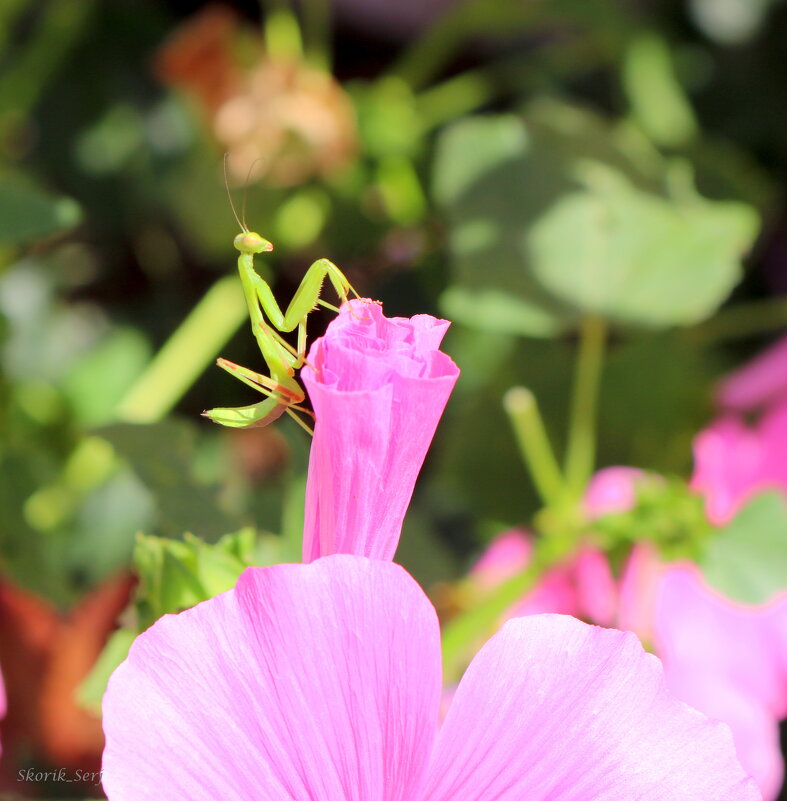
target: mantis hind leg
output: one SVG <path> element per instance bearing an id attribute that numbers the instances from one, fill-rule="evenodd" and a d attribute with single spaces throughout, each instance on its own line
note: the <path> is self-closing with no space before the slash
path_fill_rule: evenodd
<path id="1" fill-rule="evenodd" d="M 204 412 L 203 415 L 215 422 L 228 427 L 239 428 L 248 428 L 263 427 L 275 421 L 288 410 L 288 404 L 284 402 L 277 396 L 272 396 L 263 401 L 243 407 L 217 408 Z"/>
<path id="2" fill-rule="evenodd" d="M 224 359 L 219 359 L 217 364 L 229 373 L 267 397 L 265 401 L 241 407 L 218 408 L 207 411 L 203 414 L 213 421 L 229 427 L 242 428 L 263 427 L 275 421 L 286 412 L 295 419 L 301 427 L 311 432 L 310 428 L 294 413 L 298 412 L 313 416 L 310 411 L 298 405 L 305 398 L 302 392 L 295 393 L 286 387 L 276 384 L 273 380 Z"/>

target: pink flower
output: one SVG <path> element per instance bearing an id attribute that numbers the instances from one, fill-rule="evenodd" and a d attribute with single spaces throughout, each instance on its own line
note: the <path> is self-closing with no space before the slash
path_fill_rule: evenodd
<path id="1" fill-rule="evenodd" d="M 386 318 L 379 305 L 371 301 L 354 300 L 344 304 L 324 335 L 312 345 L 302 375 L 317 417 L 310 457 L 306 499 L 303 561 L 334 553 L 350 553 L 391 560 L 398 544 L 402 523 L 423 461 L 459 372 L 452 360 L 438 349 L 449 323 L 424 314 L 408 318 Z"/>
<path id="2" fill-rule="evenodd" d="M 714 422 L 697 436 L 694 444 L 695 470 L 691 485 L 705 496 L 708 519 L 717 526 L 728 522 L 751 497 L 765 489 L 778 489 L 787 492 L 787 402 L 774 406 L 752 428 L 736 417 L 726 416 Z"/>
<path id="3" fill-rule="evenodd" d="M 719 384 L 717 392 L 717 401 L 722 408 L 738 412 L 742 412 L 780 402 L 787 402 L 787 337 L 783 337 L 748 363 L 728 376 Z"/>
<path id="4" fill-rule="evenodd" d="M 655 612 L 655 638 L 669 687 L 680 698 L 706 714 L 729 724 L 733 732 L 740 761 L 757 782 L 765 799 L 774 799 L 779 793 L 783 778 L 784 768 L 779 739 L 779 720 L 787 717 L 787 597 L 783 596 L 767 605 L 759 607 L 736 604 L 708 587 L 694 565 L 684 564 L 665 568 L 659 587 Z"/>
<path id="5" fill-rule="evenodd" d="M 517 616 L 537 614 L 544 612 L 565 614 L 590 619 L 606 625 L 612 623 L 616 605 L 616 588 L 607 560 L 598 550 L 585 546 L 571 559 L 544 572 L 535 586 L 507 611 L 505 619 Z M 498 536 L 488 547 L 469 573 L 471 586 L 483 593 L 524 570 L 530 562 L 534 545 L 530 534 L 521 529 L 512 529 Z"/>
<path id="6" fill-rule="evenodd" d="M 248 801 L 253 798 L 298 801 L 552 801 L 649 801 L 756 801 L 760 793 L 736 762 L 728 730 L 674 699 L 666 689 L 659 661 L 644 652 L 633 635 L 592 627 L 568 617 L 541 615 L 509 621 L 476 656 L 461 682 L 442 727 L 437 724 L 441 692 L 441 655 L 437 617 L 425 594 L 403 569 L 392 563 L 339 554 L 306 564 L 247 569 L 235 588 L 176 616 L 165 616 L 137 639 L 128 658 L 113 674 L 104 701 L 104 786 L 110 801 Z"/>
<path id="7" fill-rule="evenodd" d="M 745 769 L 755 778 L 766 800 L 776 798 L 782 783 L 784 768 L 779 739 L 779 720 L 787 717 L 787 594 L 762 607 L 735 603 L 706 585 L 697 567 L 689 562 L 670 564 L 663 562 L 652 545 L 641 543 L 634 547 L 621 576 L 617 627 L 636 632 L 644 641 L 652 643 L 664 664 L 667 683 L 676 696 L 710 716 L 730 724 L 739 758 Z M 692 484 L 706 496 L 706 509 L 712 523 L 726 523 L 751 496 L 766 487 L 787 487 L 787 468 L 782 464 L 787 440 L 787 404 L 768 413 L 756 429 L 748 429 L 741 423 L 728 418 L 714 424 L 700 434 L 695 442 L 695 474 Z M 617 507 L 620 512 L 633 505 L 636 471 L 625 472 L 627 468 L 611 468 L 597 474 L 594 482 L 618 485 L 605 488 L 605 497 L 630 495 L 631 503 Z"/>
<path id="8" fill-rule="evenodd" d="M 666 564 L 651 543 L 638 543 L 632 550 L 616 587 L 604 555 L 585 546 L 575 558 L 545 573 L 536 586 L 511 609 L 507 615 L 541 612 L 564 612 L 635 633 L 662 658 L 668 687 L 677 697 L 710 716 L 731 726 L 739 760 L 758 783 L 766 801 L 776 798 L 784 775 L 777 722 L 787 716 L 787 594 L 762 607 L 738 605 L 705 585 L 696 566 L 686 563 Z M 636 501 L 636 481 L 644 473 L 633 468 L 602 469 L 594 476 L 584 501 L 589 518 L 630 509 Z M 511 531 L 494 542 L 470 575 L 488 575 L 493 564 L 500 581 L 526 568 L 533 544 L 521 531 L 518 558 L 509 562 L 509 570 L 505 572 L 503 558 L 513 552 Z M 724 483 L 708 470 L 713 479 L 705 486 L 709 498 L 717 502 L 724 496 Z M 583 570 L 585 588 L 597 583 L 594 606 L 592 590 L 581 591 Z M 745 463 L 737 466 L 744 473 Z"/>
<path id="9" fill-rule="evenodd" d="M 622 466 L 614 466 L 598 470 L 591 479 L 587 488 L 583 501 L 583 505 L 588 518 L 592 520 L 607 514 L 627 511 L 634 507 L 636 499 L 637 480 L 645 475 L 644 471 L 634 468 Z"/>

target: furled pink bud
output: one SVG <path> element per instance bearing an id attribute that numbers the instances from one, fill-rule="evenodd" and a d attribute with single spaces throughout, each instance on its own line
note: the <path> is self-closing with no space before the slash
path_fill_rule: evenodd
<path id="1" fill-rule="evenodd" d="M 423 461 L 460 370 L 438 347 L 450 323 L 424 314 L 408 318 L 386 318 L 379 303 L 355 299 L 343 305 L 337 318 L 330 323 L 325 335 L 312 345 L 302 376 L 314 408 L 316 423 L 310 458 L 306 498 L 303 561 L 334 553 L 348 553 L 392 560 L 400 536 L 402 523 Z"/>

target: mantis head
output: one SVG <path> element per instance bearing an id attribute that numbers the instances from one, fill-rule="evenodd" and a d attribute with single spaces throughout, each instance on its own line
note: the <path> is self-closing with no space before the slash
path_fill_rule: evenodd
<path id="1" fill-rule="evenodd" d="M 234 245 L 237 250 L 245 254 L 254 254 L 273 251 L 273 244 L 255 232 L 243 231 L 236 236 L 234 240 Z"/>

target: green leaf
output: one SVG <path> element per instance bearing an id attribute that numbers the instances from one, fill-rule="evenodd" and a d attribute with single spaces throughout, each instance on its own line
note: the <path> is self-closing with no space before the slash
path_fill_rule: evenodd
<path id="1" fill-rule="evenodd" d="M 140 374 L 150 359 L 150 346 L 144 336 L 133 328 L 117 328 L 112 330 L 74 365 L 64 377 L 63 390 L 73 409 L 78 420 L 88 426 L 104 424 L 113 419 L 117 406 L 127 389 Z"/>
<path id="2" fill-rule="evenodd" d="M 519 233 L 523 222 L 537 214 L 540 204 L 539 193 L 549 197 L 555 193 L 554 178 L 548 169 L 529 179 L 526 174 L 533 142 L 521 118 L 511 115 L 471 118 L 452 126 L 439 138 L 434 166 L 433 191 L 438 203 L 444 207 L 449 224 L 449 242 L 452 255 L 453 286 L 441 300 L 464 323 L 487 331 L 498 310 L 500 297 L 508 298 L 498 329 L 544 337 L 544 331 L 563 330 L 576 316 L 540 288 L 524 263 Z M 484 307 L 474 312 L 472 300 L 482 294 Z"/>
<path id="3" fill-rule="evenodd" d="M 696 196 L 681 201 L 664 199 L 634 187 L 623 176 L 596 165 L 588 171 L 587 190 L 564 195 L 524 236 L 535 274 L 543 286 L 556 296 L 578 308 L 623 323 L 651 326 L 687 325 L 706 319 L 719 307 L 742 276 L 741 257 L 752 245 L 760 224 L 753 208 L 741 203 L 708 201 Z"/>
<path id="4" fill-rule="evenodd" d="M 214 540 L 222 534 L 237 527 L 237 523 L 220 507 L 217 487 L 198 481 L 193 468 L 196 460 L 197 433 L 194 426 L 186 420 L 169 419 L 158 423 L 146 425 L 122 424 L 107 426 L 97 430 L 98 434 L 109 441 L 120 455 L 125 458 L 151 493 L 155 502 L 158 515 L 157 533 L 178 538 L 183 531 L 193 531 L 206 540 Z"/>
<path id="5" fill-rule="evenodd" d="M 442 301 L 465 322 L 481 329 L 549 336 L 559 334 L 589 312 L 626 325 L 660 327 L 691 324 L 711 315 L 742 276 L 741 256 L 751 247 L 759 227 L 757 213 L 744 203 L 711 201 L 696 194 L 686 165 L 666 163 L 644 137 L 583 110 L 554 102 L 539 102 L 522 117 L 507 115 L 470 118 L 450 126 L 438 140 L 432 188 L 447 217 L 452 258 L 452 284 Z"/>
<path id="6" fill-rule="evenodd" d="M 679 146 L 691 140 L 697 133 L 697 123 L 687 97 L 675 73 L 672 54 L 666 41 L 655 34 L 649 33 L 632 39 L 625 57 L 622 74 L 624 88 L 636 119 L 654 142 L 667 147 Z"/>
<path id="7" fill-rule="evenodd" d="M 142 535 L 138 536 L 134 557 L 135 570 L 140 580 L 137 596 L 137 608 L 142 629 L 148 626 L 164 614 L 180 612 L 233 587 L 245 568 L 256 561 L 257 553 L 255 532 L 249 528 L 227 535 L 210 545 L 190 534 L 185 534 L 183 541 Z"/>
<path id="8" fill-rule="evenodd" d="M 787 502 L 781 493 L 774 491 L 757 495 L 742 508 L 733 520 L 718 532 L 709 543 L 701 563 L 703 574 L 711 585 L 735 601 L 751 604 L 760 604 L 768 601 L 776 594 L 787 589 Z"/>
<path id="9" fill-rule="evenodd" d="M 448 287 L 440 298 L 440 310 L 450 320 L 490 333 L 511 334 L 534 337 L 549 337 L 557 335 L 567 327 L 565 321 L 538 305 L 530 303 L 525 299 L 494 289 L 480 289 L 474 292 L 459 286 Z"/>
<path id="10" fill-rule="evenodd" d="M 76 225 L 81 220 L 81 210 L 74 200 L 49 194 L 23 181 L 6 178 L 0 179 L 0 245 L 23 243 Z"/>

